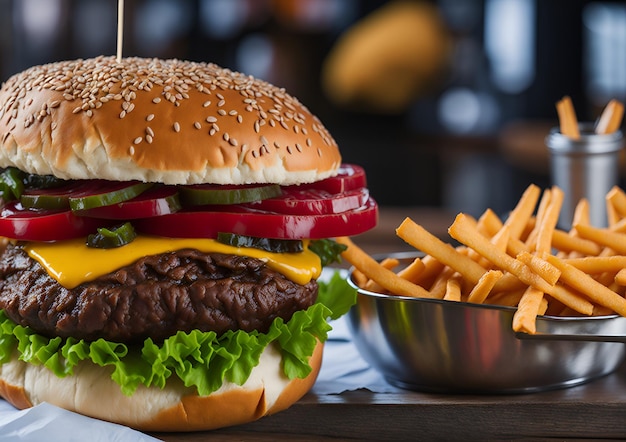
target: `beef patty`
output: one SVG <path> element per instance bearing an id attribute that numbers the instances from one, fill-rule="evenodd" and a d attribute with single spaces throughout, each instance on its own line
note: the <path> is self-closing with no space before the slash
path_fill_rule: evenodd
<path id="1" fill-rule="evenodd" d="M 291 281 L 258 259 L 216 253 L 208 254 L 189 249 L 145 257 L 132 264 L 71 289 L 64 288 L 19 246 L 8 245 L 0 258 L 0 306 L 15 323 L 30 327 L 41 334 L 90 340 L 102 338 L 116 342 L 136 342 L 149 337 L 158 342 L 180 330 L 216 331 L 219 335 L 228 330 L 267 331 L 272 321 L 278 317 L 289 320 L 294 312 L 308 307 L 316 301 L 318 286 L 314 280 L 303 286 Z"/>

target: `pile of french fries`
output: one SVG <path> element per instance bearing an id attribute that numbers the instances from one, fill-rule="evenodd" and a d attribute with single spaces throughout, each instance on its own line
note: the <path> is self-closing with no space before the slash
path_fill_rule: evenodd
<path id="1" fill-rule="evenodd" d="M 424 255 L 398 271 L 399 260 L 389 258 L 379 263 L 357 246 L 348 238 L 337 238 L 348 249 L 341 255 L 354 266 L 353 279 L 361 288 L 379 293 L 516 307 L 512 327 L 515 332 L 536 333 L 536 318 L 541 315 L 559 316 L 626 315 L 626 192 L 615 186 L 606 195 L 608 227 L 595 227 L 590 224 L 589 202 L 584 198 L 579 201 L 573 216 L 571 230 L 564 231 L 557 228 L 564 196 L 562 190 L 555 186 L 542 192 L 536 185 L 530 185 L 504 222 L 489 208 L 477 220 L 461 212 L 448 230 L 450 236 L 461 244 L 458 248 L 444 242 L 410 219 L 406 218 L 396 230 L 397 235 Z M 608 134 L 619 130 L 624 114 L 624 105 L 617 100 L 610 100 L 596 123 L 593 131 L 597 134 Z M 561 133 L 573 139 L 580 139 L 579 126 L 571 99 L 567 95 L 556 103 Z"/>
<path id="2" fill-rule="evenodd" d="M 626 192 L 615 186 L 606 196 L 609 225 L 602 228 L 591 226 L 588 201 L 581 198 L 574 213 L 571 231 L 560 230 L 557 226 L 564 192 L 557 187 L 542 190 L 534 184 L 527 188 L 504 222 L 489 208 L 477 219 L 461 212 L 447 230 L 460 245 L 456 247 L 438 238 L 407 217 L 396 230 L 396 235 L 424 254 L 400 269 L 398 260 L 390 258 L 378 262 L 348 238 L 337 238 L 338 242 L 348 246 L 342 257 L 354 266 L 353 279 L 361 288 L 380 293 L 517 307 L 513 320 L 513 329 L 518 332 L 536 333 L 536 316 L 585 316 L 615 314 L 626 315 Z"/>

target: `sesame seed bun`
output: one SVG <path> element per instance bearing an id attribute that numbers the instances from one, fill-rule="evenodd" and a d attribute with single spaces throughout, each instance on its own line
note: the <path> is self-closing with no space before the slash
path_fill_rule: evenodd
<path id="1" fill-rule="evenodd" d="M 140 386 L 132 396 L 125 396 L 111 379 L 110 368 L 84 363 L 76 367 L 74 376 L 59 378 L 44 366 L 31 364 L 15 359 L 0 366 L 0 395 L 19 409 L 23 409 L 45 402 L 92 417 L 125 425 L 143 431 L 198 431 L 215 429 L 249 422 L 285 409 L 301 398 L 312 386 L 321 367 L 323 344 L 319 343 L 309 362 L 313 370 L 305 379 L 288 380 L 281 371 L 281 354 L 270 345 L 261 355 L 259 365 L 254 367 L 248 380 L 242 386 L 226 381 L 220 389 L 207 396 L 199 396 L 192 388 L 186 387 L 180 381 L 172 380 L 163 388 Z"/>
<path id="2" fill-rule="evenodd" d="M 91 59 L 57 62 L 30 68 L 9 78 L 0 89 L 0 167 L 14 166 L 26 172 L 42 175 L 51 174 L 64 179 L 136 180 L 169 184 L 215 183 L 220 184 L 273 183 L 294 184 L 316 181 L 334 175 L 341 162 L 340 153 L 333 138 L 314 115 L 296 99 L 279 88 L 254 78 L 209 64 L 175 60 L 125 58 L 118 62 L 114 57 L 99 57 Z"/>

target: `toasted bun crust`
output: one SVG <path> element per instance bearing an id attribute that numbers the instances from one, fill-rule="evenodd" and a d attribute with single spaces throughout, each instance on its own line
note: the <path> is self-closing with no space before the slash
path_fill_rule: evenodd
<path id="1" fill-rule="evenodd" d="M 221 184 L 269 183 L 292 184 L 316 181 L 333 175 L 342 161 L 336 143 L 317 118 L 296 99 L 279 88 L 257 79 L 210 64 L 173 60 L 125 58 L 118 62 L 113 56 L 60 62 L 30 68 L 9 78 L 0 90 L 0 167 L 15 166 L 29 173 L 54 175 L 66 179 L 136 180 L 174 184 L 216 183 Z"/>
<path id="2" fill-rule="evenodd" d="M 249 379 L 241 386 L 228 382 L 210 396 L 199 397 L 192 388 L 186 387 L 179 381 L 169 381 L 164 389 L 140 387 L 132 396 L 125 396 L 110 378 L 111 369 L 86 363 L 78 366 L 73 376 L 58 378 L 45 367 L 25 363 L 16 359 L 0 366 L 0 395 L 19 409 L 23 409 L 45 402 L 92 417 L 121 424 L 143 431 L 197 431 L 215 429 L 249 422 L 285 409 L 302 397 L 313 386 L 321 365 L 323 344 L 319 344 L 309 362 L 313 368 L 312 373 L 304 379 L 288 380 L 282 372 L 280 354 L 270 345 L 262 355 L 258 366 L 254 368 Z"/>

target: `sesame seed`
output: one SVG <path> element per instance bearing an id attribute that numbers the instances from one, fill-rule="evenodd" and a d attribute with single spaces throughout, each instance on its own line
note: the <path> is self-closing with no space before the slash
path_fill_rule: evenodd
<path id="1" fill-rule="evenodd" d="M 142 137 L 138 137 L 134 139 L 133 143 L 136 145 L 141 143 L 143 139 Z"/>
<path id="2" fill-rule="evenodd" d="M 227 112 L 225 110 L 221 109 L 220 109 L 217 111 L 219 115 L 223 116 L 227 115 Z"/>
<path id="3" fill-rule="evenodd" d="M 146 130 L 146 132 L 149 136 L 154 137 L 154 132 L 151 127 L 147 127 Z"/>
<path id="4" fill-rule="evenodd" d="M 135 154 L 135 151 L 134 146 L 130 146 L 129 149 L 129 153 L 131 156 Z"/>
<path id="5" fill-rule="evenodd" d="M 123 119 L 126 115 L 126 110 L 125 112 L 124 110 L 120 112 L 119 117 L 121 119 Z"/>
<path id="6" fill-rule="evenodd" d="M 153 98 L 152 102 L 156 104 L 160 103 L 161 102 L 161 98 L 160 97 L 157 97 Z"/>
<path id="7" fill-rule="evenodd" d="M 151 121 L 154 119 L 155 115 L 154 114 L 150 114 L 146 116 L 146 121 L 150 122 Z"/>
<path id="8" fill-rule="evenodd" d="M 202 127 L 200 122 L 194 122 L 194 127 L 197 129 L 201 129 L 201 127 Z"/>
<path id="9" fill-rule="evenodd" d="M 239 124 L 240 122 L 240 125 L 243 121 L 243 117 L 241 115 L 237 115 L 237 118 L 236 118 Z"/>
<path id="10" fill-rule="evenodd" d="M 179 131 L 180 133 L 180 124 L 178 122 L 174 122 L 173 127 L 174 131 L 178 133 Z"/>
<path id="11" fill-rule="evenodd" d="M 150 144 L 152 144 L 153 140 L 153 136 L 152 136 L 148 134 L 145 138 L 147 143 Z"/>
<path id="12" fill-rule="evenodd" d="M 203 107 L 205 107 L 205 108 L 209 106 L 210 106 L 211 102 L 212 101 L 206 101 L 203 103 Z"/>
<path id="13" fill-rule="evenodd" d="M 217 118 L 213 116 L 210 116 L 206 118 L 206 122 L 211 123 L 213 123 L 217 122 Z"/>
<path id="14" fill-rule="evenodd" d="M 217 105 L 219 107 L 220 107 L 224 106 L 225 102 L 225 100 L 223 99 L 219 101 Z"/>
<path id="15" fill-rule="evenodd" d="M 231 139 L 230 137 L 229 142 L 232 146 L 238 146 L 238 143 L 236 139 L 232 138 Z"/>

